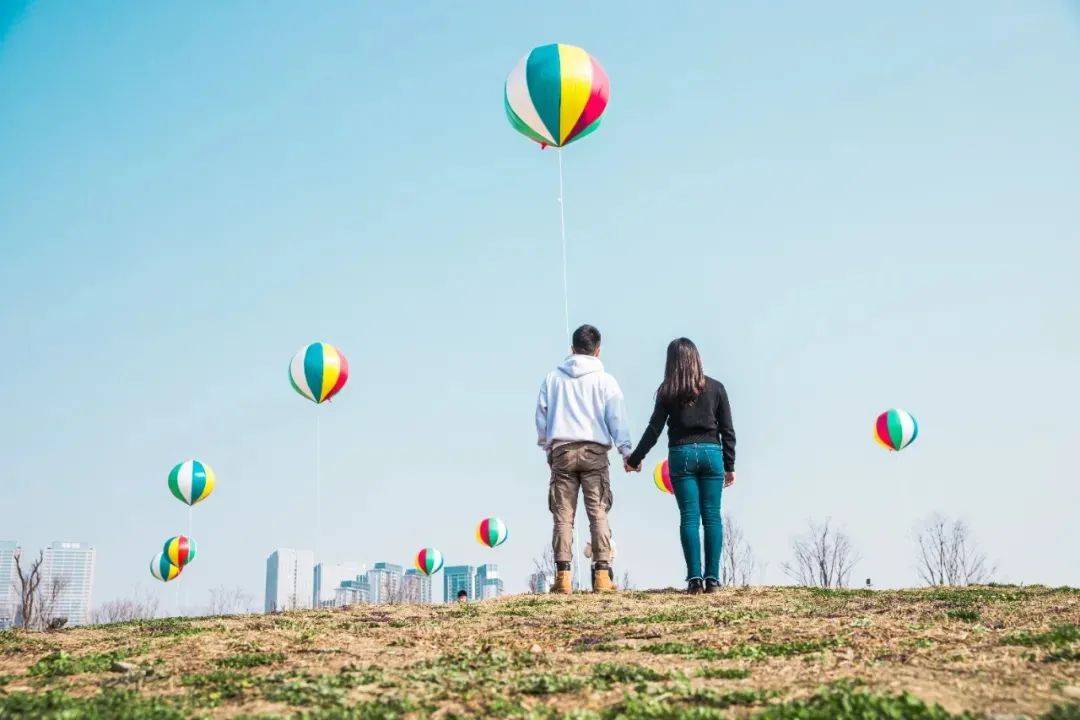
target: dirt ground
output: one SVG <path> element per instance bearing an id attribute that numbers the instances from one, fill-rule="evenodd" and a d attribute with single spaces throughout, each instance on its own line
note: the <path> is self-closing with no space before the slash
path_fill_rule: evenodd
<path id="1" fill-rule="evenodd" d="M 235 717 L 296 715 L 315 718 L 473 717 L 676 718 L 749 717 L 1014 717 L 1080 718 L 1080 591 L 1068 588 L 991 586 L 899 591 L 828 591 L 800 588 L 747 588 L 694 597 L 674 592 L 626 592 L 608 596 L 518 596 L 466 605 L 394 605 L 233 617 L 164 619 L 38 634 L 0 632 L 0 717 Z"/>

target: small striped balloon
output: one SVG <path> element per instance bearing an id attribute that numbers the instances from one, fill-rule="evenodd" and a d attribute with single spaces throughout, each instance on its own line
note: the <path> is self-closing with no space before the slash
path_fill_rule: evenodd
<path id="1" fill-rule="evenodd" d="M 423 548 L 417 553 L 414 564 L 417 570 L 425 575 L 429 576 L 437 572 L 443 567 L 444 561 L 442 553 L 438 549 L 432 548 Z"/>
<path id="2" fill-rule="evenodd" d="M 169 489 L 176 498 L 191 506 L 205 499 L 213 492 L 216 482 L 216 475 L 210 466 L 198 460 L 190 460 L 177 464 L 171 471 L 168 478 Z"/>
<path id="3" fill-rule="evenodd" d="M 290 382 L 296 392 L 318 404 L 330 399 L 342 389 L 348 378 L 349 371 L 347 359 L 338 349 L 327 343 L 317 342 L 300 349 L 292 359 L 289 369 Z"/>
<path id="4" fill-rule="evenodd" d="M 197 552 L 195 540 L 183 535 L 172 537 L 165 541 L 163 552 L 172 564 L 181 569 L 195 559 Z"/>
<path id="5" fill-rule="evenodd" d="M 476 539 L 482 544 L 488 547 L 493 548 L 498 546 L 505 542 L 508 536 L 507 528 L 504 522 L 500 519 L 496 517 L 484 518 L 477 526 L 476 531 Z"/>
<path id="6" fill-rule="evenodd" d="M 666 459 L 656 465 L 653 476 L 656 487 L 662 492 L 672 494 L 674 493 L 673 487 L 670 475 L 669 464 L 668 460 Z"/>
<path id="7" fill-rule="evenodd" d="M 891 451 L 899 451 L 911 444 L 918 437 L 918 424 L 914 417 L 904 410 L 893 408 L 879 415 L 875 423 L 874 432 L 874 438 L 882 446 Z"/>
<path id="8" fill-rule="evenodd" d="M 150 564 L 151 575 L 156 579 L 167 582 L 180 575 L 181 569 L 170 562 L 168 556 L 163 553 L 159 553 L 153 559 Z"/>
<path id="9" fill-rule="evenodd" d="M 599 63 L 582 48 L 566 44 L 550 44 L 535 48 L 516 65 L 507 78 L 504 89 L 504 108 L 511 125 L 520 133 L 543 146 L 561 147 L 592 133 L 600 125 L 600 118 L 608 103 L 610 92 L 608 77 Z"/>

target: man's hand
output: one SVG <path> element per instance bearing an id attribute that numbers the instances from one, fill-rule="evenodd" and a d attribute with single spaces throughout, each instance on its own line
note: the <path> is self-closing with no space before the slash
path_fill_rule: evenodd
<path id="1" fill-rule="evenodd" d="M 624 457 L 624 471 L 628 473 L 635 472 L 640 472 L 642 466 L 635 467 L 631 466 L 628 462 Z"/>
<path id="2" fill-rule="evenodd" d="M 736 479 L 736 474 L 733 470 L 729 472 L 725 472 L 724 481 L 724 488 L 729 487 L 735 483 Z"/>

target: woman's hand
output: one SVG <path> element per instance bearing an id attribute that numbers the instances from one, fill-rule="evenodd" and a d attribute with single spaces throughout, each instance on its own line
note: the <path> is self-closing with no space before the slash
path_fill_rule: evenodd
<path id="1" fill-rule="evenodd" d="M 624 471 L 628 473 L 635 472 L 640 472 L 641 468 L 641 464 L 636 468 L 630 465 L 626 459 L 624 459 Z"/>
<path id="2" fill-rule="evenodd" d="M 729 487 L 735 483 L 736 479 L 736 474 L 733 470 L 729 472 L 725 472 L 724 481 L 724 488 Z"/>

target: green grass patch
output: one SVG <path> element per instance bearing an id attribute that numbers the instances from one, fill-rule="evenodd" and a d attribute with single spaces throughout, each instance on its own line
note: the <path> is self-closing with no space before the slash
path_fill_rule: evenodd
<path id="1" fill-rule="evenodd" d="M 720 720 L 728 717 L 726 709 L 739 706 L 750 706 L 763 703 L 770 697 L 769 693 L 753 690 L 741 690 L 719 693 L 706 689 L 692 690 L 685 689 L 657 694 L 636 693 L 628 696 L 618 703 L 604 710 L 602 716 L 606 720 Z"/>
<path id="2" fill-rule="evenodd" d="M 701 612 L 692 612 L 685 610 L 670 610 L 668 611 L 661 611 L 642 616 L 624 616 L 613 619 L 607 624 L 614 625 L 641 624 L 664 623 L 678 623 L 701 619 L 705 619 Z"/>
<path id="3" fill-rule="evenodd" d="M 605 663 L 599 663 L 592 668 L 592 676 L 593 684 L 602 687 L 606 687 L 613 684 L 620 684 L 650 682 L 660 681 L 668 679 L 668 673 L 660 672 L 647 667 L 635 664 Z"/>
<path id="4" fill-rule="evenodd" d="M 725 659 L 735 659 L 739 658 L 754 660 L 770 657 L 786 657 L 809 654 L 837 647 L 842 644 L 838 638 L 825 638 L 820 640 L 792 641 L 773 643 L 741 644 L 733 646 L 721 652 L 718 657 Z"/>
<path id="5" fill-rule="evenodd" d="M 699 676 L 708 679 L 726 679 L 733 680 L 744 679 L 750 676 L 750 669 L 740 668 L 711 667 L 705 666 L 699 672 Z"/>
<path id="6" fill-rule="evenodd" d="M 1080 703 L 1072 703 L 1064 705 L 1056 705 L 1049 711 L 1040 717 L 1040 720 L 1080 720 Z"/>
<path id="7" fill-rule="evenodd" d="M 663 642 L 646 645 L 639 649 L 643 652 L 659 655 L 677 655 L 707 660 L 720 659 L 721 655 L 720 651 L 715 648 L 680 642 Z"/>
<path id="8" fill-rule="evenodd" d="M 951 619 L 960 620 L 966 622 L 976 622 L 980 620 L 981 616 L 978 611 L 970 608 L 963 607 L 961 608 L 955 608 L 947 610 L 946 616 Z"/>
<path id="9" fill-rule="evenodd" d="M 205 632 L 205 628 L 193 625 L 192 618 L 170 617 L 158 619 L 133 621 L 128 623 L 117 623 L 115 627 L 130 627 L 141 636 L 181 637 L 195 635 Z"/>
<path id="10" fill-rule="evenodd" d="M 214 664 L 223 668 L 237 669 L 250 668 L 273 665 L 284 661 L 286 656 L 282 653 L 269 653 L 268 652 L 255 652 L 241 653 L 213 660 Z"/>
<path id="11" fill-rule="evenodd" d="M 261 679 L 231 670 L 219 670 L 210 672 L 183 676 L 180 683 L 191 690 L 189 698 L 193 704 L 199 707 L 217 707 L 224 701 L 243 701 L 253 689 L 258 686 Z"/>
<path id="12" fill-rule="evenodd" d="M 48 654 L 40 659 L 28 669 L 27 674 L 36 677 L 47 678 L 97 672 L 103 672 L 109 670 L 114 662 L 121 660 L 133 654 L 133 649 L 121 649 L 103 653 L 89 653 L 78 657 L 61 650 Z"/>
<path id="13" fill-rule="evenodd" d="M 545 674 L 529 675 L 520 678 L 516 685 L 518 692 L 528 695 L 547 695 L 569 693 L 575 692 L 585 687 L 585 680 L 560 673 L 543 673 Z"/>
<path id="14" fill-rule="evenodd" d="M 170 699 L 145 697 L 132 690 L 105 689 L 99 694 L 88 697 L 75 697 L 59 690 L 53 690 L 42 693 L 14 693 L 0 696 L 0 718 L 8 719 L 87 720 L 183 720 L 189 716 Z"/>
<path id="15" fill-rule="evenodd" d="M 1001 643 L 1005 645 L 1032 647 L 1043 647 L 1066 646 L 1080 639 L 1080 628 L 1073 624 L 1063 624 L 1052 627 L 1050 631 L 1042 633 L 1021 632 L 1003 637 Z"/>
<path id="16" fill-rule="evenodd" d="M 929 705 L 907 693 L 896 695 L 882 695 L 870 693 L 841 683 L 819 692 L 806 700 L 792 701 L 772 706 L 753 716 L 757 720 L 866 720 L 870 718 L 880 718 L 885 720 L 975 720 L 973 716 L 966 714 L 953 715 L 937 705 Z"/>
<path id="17" fill-rule="evenodd" d="M 1043 662 L 1076 662 L 1080 661 L 1080 652 L 1069 647 L 1065 647 L 1052 651 L 1043 657 Z"/>

